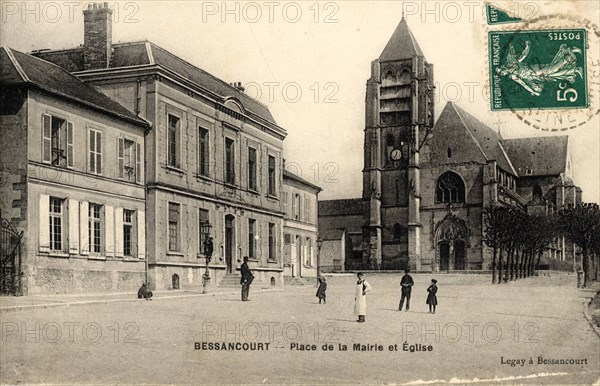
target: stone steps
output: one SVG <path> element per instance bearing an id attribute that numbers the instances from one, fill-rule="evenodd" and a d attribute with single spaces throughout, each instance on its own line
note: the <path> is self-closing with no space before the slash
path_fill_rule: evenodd
<path id="1" fill-rule="evenodd" d="M 221 280 L 219 284 L 219 288 L 236 288 L 236 289 L 240 288 L 240 285 L 241 275 L 237 274 L 226 274 Z"/>

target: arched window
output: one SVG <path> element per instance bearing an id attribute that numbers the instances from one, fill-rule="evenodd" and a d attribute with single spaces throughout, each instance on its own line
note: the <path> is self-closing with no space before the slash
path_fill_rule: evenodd
<path id="1" fill-rule="evenodd" d="M 393 236 L 395 240 L 397 240 L 401 239 L 402 235 L 402 231 L 401 227 L 397 222 L 393 227 Z"/>
<path id="2" fill-rule="evenodd" d="M 447 149 L 447 157 L 450 158 L 452 157 L 452 150 L 449 146 Z"/>
<path id="3" fill-rule="evenodd" d="M 535 185 L 533 189 L 533 196 L 537 196 L 541 197 L 543 193 L 541 187 L 539 185 Z"/>
<path id="4" fill-rule="evenodd" d="M 175 273 L 172 277 L 172 289 L 174 290 L 178 290 L 179 288 L 179 276 L 176 274 Z"/>
<path id="5" fill-rule="evenodd" d="M 436 186 L 436 203 L 450 203 L 465 202 L 465 187 L 463 181 L 456 173 L 450 172 L 445 172 L 438 180 Z"/>

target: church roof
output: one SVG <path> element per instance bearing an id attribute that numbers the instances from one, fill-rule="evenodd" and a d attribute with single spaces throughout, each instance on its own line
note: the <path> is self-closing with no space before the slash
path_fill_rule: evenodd
<path id="1" fill-rule="evenodd" d="M 112 45 L 113 50 L 108 68 L 117 68 L 147 65 L 158 65 L 183 77 L 225 100 L 232 97 L 238 99 L 242 104 L 248 115 L 257 117 L 276 125 L 275 120 L 266 106 L 236 88 L 196 66 L 175 55 L 163 48 L 147 41 L 116 43 Z M 71 72 L 84 71 L 84 47 L 70 49 L 32 52 L 33 55 L 56 64 Z"/>
<path id="2" fill-rule="evenodd" d="M 517 171 L 519 176 L 531 176 L 558 175 L 566 171 L 566 164 L 568 156 L 568 136 L 549 136 L 547 137 L 539 137 L 512 139 L 504 140 L 504 146 Z"/>
<path id="3" fill-rule="evenodd" d="M 325 241 L 337 240 L 341 240 L 346 230 L 343 228 L 341 228 L 323 229 L 323 227 L 319 227 L 319 233 L 318 231 L 319 238 L 320 238 Z"/>
<path id="4" fill-rule="evenodd" d="M 453 103 L 448 102 L 441 115 L 436 126 L 445 124 L 451 127 L 463 127 L 470 135 L 479 148 L 486 160 L 495 160 L 500 168 L 514 175 L 518 175 L 513 165 L 502 144 L 502 138 L 496 131 L 490 128 L 482 122 Z"/>
<path id="5" fill-rule="evenodd" d="M 409 59 L 415 56 L 424 56 L 423 53 L 408 26 L 404 17 L 403 17 L 394 32 L 384 49 L 379 58 L 380 61 L 389 61 Z"/>
<path id="6" fill-rule="evenodd" d="M 354 199 L 350 199 L 328 200 L 318 202 L 318 210 L 319 216 L 325 216 L 348 215 L 357 215 L 362 214 L 362 198 L 356 198 Z"/>
<path id="7" fill-rule="evenodd" d="M 93 87 L 85 83 L 59 66 L 41 59 L 7 47 L 0 47 L 0 64 L 2 69 L 0 73 L 0 83 L 3 87 L 10 86 L 19 86 L 23 85 L 39 89 L 58 97 L 66 99 L 91 109 L 103 112 L 139 125 L 149 126 L 148 122 L 140 118 L 132 112 Z"/>

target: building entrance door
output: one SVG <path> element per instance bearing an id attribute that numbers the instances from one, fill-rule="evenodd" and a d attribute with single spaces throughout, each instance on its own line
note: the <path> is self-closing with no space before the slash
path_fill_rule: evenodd
<path id="1" fill-rule="evenodd" d="M 454 243 L 455 266 L 454 269 L 457 270 L 464 270 L 465 268 L 465 242 L 461 240 L 455 240 Z"/>
<path id="2" fill-rule="evenodd" d="M 449 269 L 450 248 L 450 244 L 447 242 L 440 242 L 439 245 L 439 250 L 440 262 L 439 270 L 442 271 L 448 271 Z"/>
<path id="3" fill-rule="evenodd" d="M 225 218 L 225 251 L 226 269 L 226 273 L 234 273 L 233 260 L 233 248 L 234 240 L 233 242 L 234 232 L 234 217 L 231 215 L 227 215 Z"/>
<path id="4" fill-rule="evenodd" d="M 296 252 L 296 264 L 295 275 L 293 276 L 301 276 L 302 258 L 301 252 L 302 252 L 301 240 L 299 236 L 296 236 L 295 242 Z"/>

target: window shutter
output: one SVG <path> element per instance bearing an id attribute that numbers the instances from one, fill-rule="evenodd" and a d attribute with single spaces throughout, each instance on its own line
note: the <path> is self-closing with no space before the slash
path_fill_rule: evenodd
<path id="1" fill-rule="evenodd" d="M 124 210 L 120 206 L 115 209 L 115 246 L 114 250 L 115 252 L 115 256 L 120 257 L 124 257 L 124 243 L 123 222 Z"/>
<path id="2" fill-rule="evenodd" d="M 141 259 L 145 259 L 145 228 L 146 230 L 145 221 L 145 211 L 137 211 L 136 228 L 137 226 L 137 236 L 138 252 L 137 257 Z"/>
<path id="3" fill-rule="evenodd" d="M 42 162 L 51 162 L 51 116 L 47 114 L 42 114 L 42 129 L 43 141 Z"/>
<path id="4" fill-rule="evenodd" d="M 89 255 L 89 215 L 89 203 L 86 201 L 80 201 L 80 211 L 79 209 L 80 220 L 80 254 L 85 255 Z"/>
<path id="5" fill-rule="evenodd" d="M 99 132 L 96 132 L 96 152 L 97 150 L 96 159 L 96 170 L 97 174 L 102 174 L 102 132 L 97 131 Z"/>
<path id="6" fill-rule="evenodd" d="M 49 252 L 50 248 L 50 233 L 49 210 L 50 199 L 49 195 L 40 194 L 39 207 L 39 250 L 42 252 Z"/>
<path id="7" fill-rule="evenodd" d="M 69 168 L 73 168 L 74 163 L 73 156 L 74 158 L 73 137 L 74 133 L 73 132 L 73 123 L 69 121 L 68 123 L 67 121 L 67 167 Z"/>
<path id="8" fill-rule="evenodd" d="M 122 179 L 124 178 L 124 138 L 121 137 L 117 139 L 118 157 L 118 163 L 117 178 Z"/>
<path id="9" fill-rule="evenodd" d="M 104 209 L 104 216 L 105 244 L 105 248 L 104 248 L 106 256 L 114 256 L 115 252 L 115 224 L 114 207 L 105 204 Z"/>
<path id="10" fill-rule="evenodd" d="M 136 152 L 135 156 L 136 164 L 136 181 L 141 184 L 142 179 L 141 158 L 141 147 L 140 143 L 136 143 L 136 148 L 135 152 Z"/>
<path id="11" fill-rule="evenodd" d="M 69 233 L 68 231 L 69 249 L 69 254 L 79 254 L 79 244 L 80 240 L 79 229 L 80 231 L 79 224 L 80 219 L 79 214 L 79 203 L 77 200 L 69 199 L 68 202 L 68 225 Z"/>

